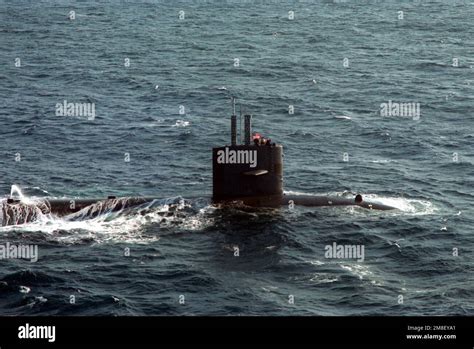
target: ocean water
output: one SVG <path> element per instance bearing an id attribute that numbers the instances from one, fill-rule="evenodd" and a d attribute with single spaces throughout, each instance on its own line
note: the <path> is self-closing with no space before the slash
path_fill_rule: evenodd
<path id="1" fill-rule="evenodd" d="M 474 315 L 473 257 L 474 145 L 474 68 L 472 24 L 474 5 L 467 1 L 403 1 L 382 3 L 374 1 L 228 1 L 68 2 L 0 1 L 0 197 L 7 198 L 15 184 L 29 201 L 39 197 L 75 198 L 150 195 L 161 198 L 148 207 L 74 222 L 47 216 L 27 225 L 0 227 L 0 244 L 37 244 L 39 261 L 0 259 L 0 315 Z M 305 193 L 362 193 L 399 209 L 380 213 L 351 207 L 258 209 L 237 207 L 218 208 L 211 204 L 211 147 L 229 143 L 230 96 L 236 96 L 243 111 L 254 114 L 254 128 L 284 146 L 284 190 Z M 365 246 L 365 261 L 325 258 L 325 247 L 334 243 Z M 95 118 L 56 115 L 56 105 L 64 102 L 95 103 Z M 381 104 L 391 102 L 419 104 L 419 116 L 381 116 Z"/>

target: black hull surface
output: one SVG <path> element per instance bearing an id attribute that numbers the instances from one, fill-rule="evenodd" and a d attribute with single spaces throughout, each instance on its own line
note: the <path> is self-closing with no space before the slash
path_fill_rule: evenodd
<path id="1" fill-rule="evenodd" d="M 397 208 L 391 206 L 385 205 L 381 203 L 363 200 L 361 197 L 358 201 L 356 196 L 354 199 L 334 196 L 326 196 L 306 195 L 302 194 L 300 195 L 296 195 L 284 194 L 283 198 L 282 205 L 288 205 L 292 203 L 295 205 L 312 207 L 333 206 L 357 206 L 362 207 L 367 209 L 380 210 L 392 210 Z"/>
<path id="2" fill-rule="evenodd" d="M 149 197 L 129 197 L 117 198 L 116 197 L 104 199 L 38 199 L 34 204 L 10 199 L 4 202 L 0 209 L 0 225 L 4 226 L 9 225 L 20 225 L 38 220 L 42 215 L 53 215 L 57 217 L 65 217 L 70 220 L 90 219 L 109 212 L 115 212 L 140 206 L 161 199 Z M 276 207 L 292 205 L 312 207 L 335 206 L 359 206 L 367 209 L 380 210 L 392 210 L 397 208 L 376 202 L 366 201 L 358 194 L 354 199 L 334 196 L 327 196 L 284 194 L 283 197 L 276 196 L 252 197 L 237 198 L 232 200 L 215 200 L 214 203 L 224 205 L 228 203 L 242 202 L 245 205 L 253 207 Z"/>

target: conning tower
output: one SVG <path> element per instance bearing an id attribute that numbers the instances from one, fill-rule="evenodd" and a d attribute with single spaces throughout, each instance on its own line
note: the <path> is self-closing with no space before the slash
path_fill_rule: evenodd
<path id="1" fill-rule="evenodd" d="M 272 207 L 280 206 L 283 198 L 283 174 L 282 145 L 272 143 L 270 139 L 265 139 L 259 135 L 252 135 L 252 115 L 244 115 L 244 131 L 243 144 L 237 144 L 237 117 L 235 111 L 235 99 L 233 113 L 231 117 L 231 136 L 230 145 L 213 148 L 213 202 L 242 201 L 245 205 Z"/>

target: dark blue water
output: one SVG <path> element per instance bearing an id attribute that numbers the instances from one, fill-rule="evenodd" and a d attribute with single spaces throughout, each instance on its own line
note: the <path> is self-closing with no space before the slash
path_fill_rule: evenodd
<path id="1" fill-rule="evenodd" d="M 154 195 L 164 199 L 145 212 L 136 211 L 73 222 L 51 217 L 23 226 L 0 228 L 0 244 L 37 244 L 39 249 L 39 261 L 0 259 L 0 314 L 5 315 L 173 315 L 182 314 L 211 315 L 426 315 L 474 315 L 473 257 L 474 145 L 473 96 L 474 89 L 473 6 L 470 2 L 440 2 L 430 1 L 385 3 L 348 1 L 268 2 L 143 2 L 136 4 L 117 2 L 2 2 L 0 6 L 0 196 L 9 196 L 12 185 L 18 185 L 28 198 Z M 285 146 L 285 190 L 307 193 L 362 193 L 399 208 L 395 211 L 377 212 L 356 208 L 284 208 L 276 210 L 213 207 L 210 203 L 211 183 L 211 147 L 229 143 L 230 95 L 238 96 L 244 111 L 254 114 L 254 128 Z M 333 243 L 365 245 L 365 261 L 325 259 L 325 246 Z M 420 103 L 421 117 L 381 116 L 380 105 L 389 101 Z M 56 116 L 56 104 L 64 102 L 95 103 L 96 117 Z M 71 9 L 77 14 L 73 21 L 68 18 Z"/>

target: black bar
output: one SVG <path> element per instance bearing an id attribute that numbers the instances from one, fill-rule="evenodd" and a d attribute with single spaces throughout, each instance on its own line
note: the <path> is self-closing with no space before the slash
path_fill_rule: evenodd
<path id="1" fill-rule="evenodd" d="M 237 119 L 236 115 L 232 115 L 231 118 L 231 145 L 234 146 L 236 145 L 237 139 Z"/>
<path id="2" fill-rule="evenodd" d="M 0 317 L 0 348 L 21 347 L 35 347 L 36 343 L 48 346 L 54 344 L 58 347 L 67 347 L 71 344 L 78 345 L 101 343 L 136 341 L 153 340 L 162 340 L 165 336 L 175 336 L 168 329 L 199 329 L 198 333 L 208 339 L 222 340 L 221 336 L 213 331 L 211 337 L 206 329 L 216 328 L 243 329 L 286 328 L 291 330 L 270 333 L 263 331 L 253 332 L 252 336 L 260 334 L 268 341 L 286 336 L 293 341 L 301 340 L 305 337 L 310 337 L 316 343 L 321 343 L 315 347 L 340 347 L 336 344 L 347 343 L 352 345 L 370 343 L 378 344 L 381 349 L 385 343 L 397 347 L 418 347 L 472 348 L 474 341 L 474 322 L 472 317 L 310 317 L 209 317 L 194 316 L 190 317 Z M 27 324 L 37 326 L 55 326 L 55 343 L 48 343 L 47 339 L 18 339 L 19 328 Z M 407 337 L 414 335 L 424 336 L 429 334 L 456 336 L 456 338 L 433 339 L 425 338 L 418 339 Z M 174 337 L 174 344 L 186 338 Z M 234 332 L 235 336 L 239 337 L 243 332 Z M 422 328 L 417 330 L 412 328 Z"/>
<path id="3" fill-rule="evenodd" d="M 251 120 L 252 116 L 247 114 L 247 115 L 244 116 L 244 126 L 245 130 L 244 135 L 244 144 L 246 145 L 250 145 L 251 141 Z"/>

